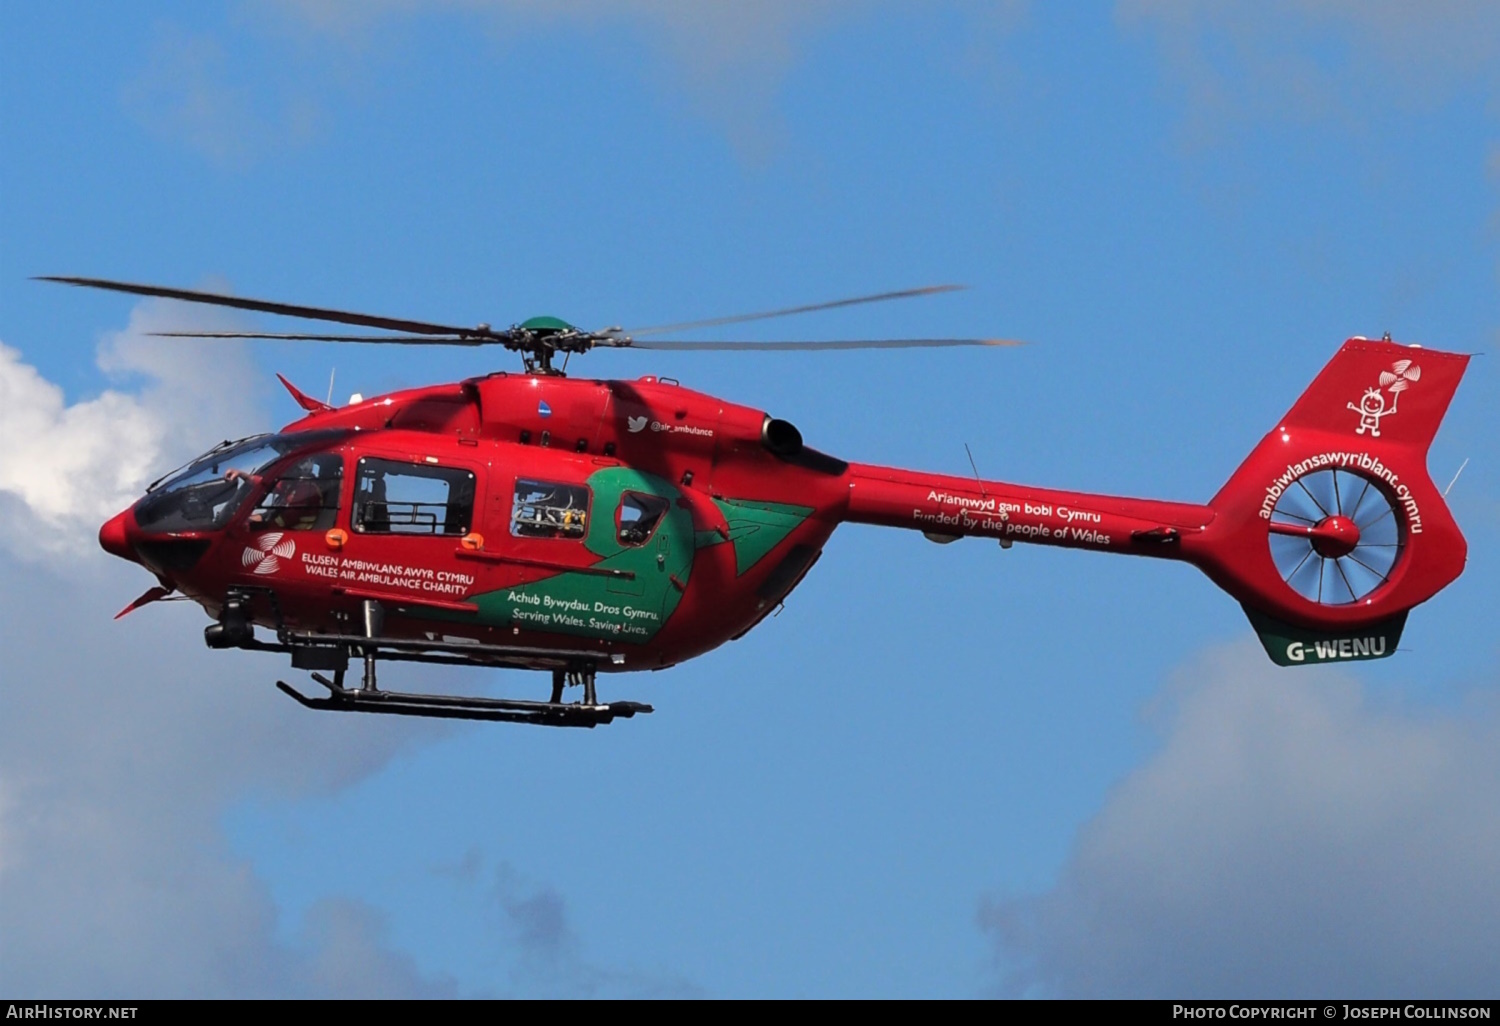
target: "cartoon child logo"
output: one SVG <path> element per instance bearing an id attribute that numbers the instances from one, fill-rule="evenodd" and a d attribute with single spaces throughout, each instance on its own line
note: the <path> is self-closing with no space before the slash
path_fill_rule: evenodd
<path id="1" fill-rule="evenodd" d="M 1360 419 L 1357 434 L 1363 435 L 1367 432 L 1374 438 L 1380 437 L 1380 423 L 1382 418 L 1396 414 L 1399 394 L 1420 378 L 1421 369 L 1410 360 L 1402 360 L 1394 363 L 1391 371 L 1382 372 L 1379 377 L 1379 386 L 1366 389 L 1358 404 L 1350 403 L 1346 405 L 1348 409 L 1359 414 Z M 1387 405 L 1385 392 L 1390 392 L 1390 401 Z"/>

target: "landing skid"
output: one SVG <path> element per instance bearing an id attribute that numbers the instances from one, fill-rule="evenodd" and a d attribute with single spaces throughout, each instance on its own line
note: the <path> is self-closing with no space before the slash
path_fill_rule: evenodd
<path id="1" fill-rule="evenodd" d="M 549 726 L 589 728 L 653 711 L 651 705 L 630 701 L 596 704 L 549 702 L 393 692 L 369 688 L 347 688 L 342 686 L 343 673 L 336 673 L 334 681 L 316 672 L 311 677 L 331 693 L 328 698 L 310 698 L 280 680 L 276 687 L 307 708 L 440 718 L 527 723 Z"/>
<path id="2" fill-rule="evenodd" d="M 328 698 L 312 698 L 279 680 L 276 687 L 309 709 L 590 728 L 653 711 L 652 705 L 629 701 L 599 703 L 596 692 L 596 678 L 601 662 L 620 665 L 624 657 L 592 651 L 502 646 L 460 641 L 390 637 L 383 634 L 384 610 L 379 601 L 363 600 L 361 607 L 363 634 L 307 634 L 278 628 L 276 644 L 257 640 L 249 614 L 252 595 L 239 589 L 226 598 L 218 621 L 204 632 L 209 646 L 291 654 L 293 669 L 332 671 L 332 679 L 313 671 L 310 677 L 329 691 Z M 552 671 L 551 697 L 547 702 L 383 691 L 377 685 L 377 663 L 384 660 Z M 363 661 L 362 682 L 356 687 L 344 686 L 352 656 Z M 571 703 L 562 701 L 565 687 L 582 686 L 582 701 Z M 268 600 L 278 622 L 281 616 L 272 592 Z"/>

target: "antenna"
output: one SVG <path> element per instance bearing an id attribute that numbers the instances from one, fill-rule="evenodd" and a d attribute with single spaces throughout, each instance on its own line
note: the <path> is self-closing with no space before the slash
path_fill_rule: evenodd
<path id="1" fill-rule="evenodd" d="M 984 483 L 978 471 L 968 443 L 964 442 L 964 447 L 967 455 L 982 497 L 987 499 L 987 494 L 985 490 Z"/>
<path id="2" fill-rule="evenodd" d="M 965 442 L 964 447 L 981 494 L 982 498 L 988 498 L 984 483 L 979 473 L 969 445 Z M 1000 537 L 999 544 L 1002 549 L 1009 549 L 1013 543 L 1013 539 L 1008 537 Z"/>
<path id="3" fill-rule="evenodd" d="M 1453 477 L 1449 484 L 1444 490 L 1443 495 L 1445 499 L 1456 483 L 1459 477 L 1469 462 L 1469 458 L 1465 458 Z"/>
<path id="4" fill-rule="evenodd" d="M 331 407 L 334 384 L 334 379 L 336 372 L 336 367 L 331 368 L 326 404 Z"/>

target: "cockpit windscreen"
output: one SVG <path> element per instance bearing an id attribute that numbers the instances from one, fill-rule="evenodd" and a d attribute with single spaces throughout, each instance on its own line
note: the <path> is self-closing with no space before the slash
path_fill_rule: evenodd
<path id="1" fill-rule="evenodd" d="M 337 441 L 348 433 L 341 430 L 254 436 L 221 444 L 151 489 L 135 506 L 135 518 L 141 529 L 155 532 L 213 530 L 226 525 L 254 488 L 262 471 L 273 463 L 292 452 Z"/>

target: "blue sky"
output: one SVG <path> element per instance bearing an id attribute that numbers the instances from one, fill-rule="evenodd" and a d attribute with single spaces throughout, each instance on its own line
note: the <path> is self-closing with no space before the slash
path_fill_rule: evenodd
<path id="1" fill-rule="evenodd" d="M 966 442 L 987 478 L 1204 502 L 1350 334 L 1492 353 L 1500 326 L 1500 14 L 1484 3 L 758 4 L 246 1 L 242 3 L 0 6 L 0 634 L 6 654 L 0 727 L 0 988 L 44 995 L 332 994 L 837 996 L 1382 994 L 1493 995 L 1498 979 L 1500 738 L 1494 617 L 1500 536 L 1493 357 L 1475 360 L 1430 458 L 1440 484 L 1471 460 L 1449 499 L 1471 544 L 1468 572 L 1412 618 L 1399 658 L 1354 669 L 1278 671 L 1263 658 L 1237 605 L 1186 566 L 978 542 L 935 547 L 908 533 L 846 526 L 781 614 L 740 641 L 666 673 L 610 681 L 609 695 L 653 702 L 655 715 L 590 732 L 350 721 L 303 712 L 269 686 L 289 670 L 268 657 L 203 650 L 197 610 L 165 604 L 109 621 L 149 581 L 98 551 L 91 533 L 150 479 L 213 442 L 294 419 L 271 373 L 341 398 L 511 366 L 508 354 L 182 343 L 144 337 L 153 328 L 262 323 L 30 282 L 35 273 L 116 277 L 460 323 L 555 314 L 586 326 L 649 324 L 950 281 L 967 292 L 774 322 L 799 336 L 1004 335 L 1033 343 L 1017 350 L 770 355 L 593 353 L 588 375 L 660 374 L 792 420 L 812 444 L 846 458 L 967 474 Z M 513 675 L 408 670 L 413 686 L 520 691 L 537 685 Z"/>

